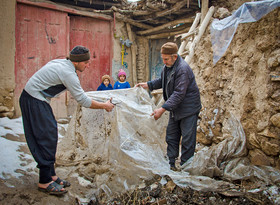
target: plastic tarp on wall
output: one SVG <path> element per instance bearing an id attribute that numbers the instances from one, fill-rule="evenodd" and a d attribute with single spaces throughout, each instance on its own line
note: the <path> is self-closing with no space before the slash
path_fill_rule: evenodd
<path id="1" fill-rule="evenodd" d="M 72 169 L 70 173 L 77 173 L 94 184 L 95 190 L 91 190 L 91 193 L 97 192 L 101 189 L 110 197 L 112 193 L 120 193 L 134 188 L 138 185 L 142 183 L 144 179 L 148 179 L 152 177 L 156 174 L 162 176 L 169 175 L 177 185 L 184 187 L 190 187 L 196 190 L 207 191 L 225 191 L 237 188 L 230 182 L 236 180 L 247 179 L 257 183 L 259 188 L 264 190 L 267 185 L 275 185 L 280 183 L 280 174 L 279 170 L 269 167 L 258 167 L 250 165 L 249 161 L 246 157 L 247 153 L 246 144 L 246 138 L 240 122 L 232 116 L 228 120 L 223 129 L 223 133 L 225 140 L 211 147 L 206 147 L 196 153 L 195 156 L 188 161 L 180 172 L 170 171 L 168 162 L 165 156 L 166 152 L 165 135 L 165 131 L 169 115 L 163 115 L 159 120 L 155 121 L 150 115 L 156 107 L 150 97 L 147 91 L 142 88 L 130 88 L 130 89 L 103 91 L 95 91 L 86 93 L 92 98 L 99 101 L 105 101 L 112 97 L 112 102 L 116 105 L 112 112 L 107 112 L 103 110 L 97 110 L 85 108 L 78 106 L 76 112 L 73 116 L 68 127 L 67 134 L 61 141 L 58 146 L 57 160 L 61 162 Z M 166 183 L 163 177 L 161 183 Z M 214 180 L 218 178 L 221 180 Z"/>
<path id="2" fill-rule="evenodd" d="M 237 28 L 239 23 L 245 23 L 256 22 L 264 16 L 269 13 L 274 9 L 280 6 L 280 0 L 263 0 L 265 1 L 250 2 L 246 2 L 240 7 L 230 16 L 221 20 L 215 19 L 213 21 L 210 29 L 211 33 L 211 37 L 213 52 L 213 60 L 214 66 L 226 51 L 230 44 L 232 40 Z"/>

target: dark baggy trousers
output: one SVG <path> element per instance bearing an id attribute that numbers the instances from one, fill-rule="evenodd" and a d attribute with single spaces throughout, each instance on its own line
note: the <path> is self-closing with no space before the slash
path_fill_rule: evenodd
<path id="1" fill-rule="evenodd" d="M 52 181 L 51 177 L 56 175 L 54 167 L 56 150 L 57 148 L 58 135 L 57 124 L 51 106 L 46 102 L 34 98 L 30 95 L 24 90 L 23 91 L 19 99 L 22 115 L 23 125 L 26 139 L 29 149 L 38 165 L 37 166 L 39 169 L 39 183 L 47 183 Z"/>
<path id="2" fill-rule="evenodd" d="M 190 158 L 194 155 L 195 148 L 196 144 L 196 136 L 197 126 L 198 114 L 194 114 L 194 115 L 187 117 L 177 121 L 173 120 L 175 119 L 171 117 L 170 116 L 166 132 L 167 151 L 167 155 L 169 159 L 169 164 L 174 166 L 176 158 L 179 156 L 179 149 L 181 137 L 182 135 L 181 148 L 181 160 L 180 164 L 182 165 Z"/>

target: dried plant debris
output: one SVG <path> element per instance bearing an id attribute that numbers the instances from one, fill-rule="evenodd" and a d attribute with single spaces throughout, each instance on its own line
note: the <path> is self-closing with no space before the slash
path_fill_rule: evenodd
<path id="1" fill-rule="evenodd" d="M 125 193 L 115 196 L 112 200 L 108 201 L 102 200 L 102 193 L 98 196 L 96 200 L 91 200 L 87 205 L 101 205 L 105 204 L 114 205 L 154 205 L 173 204 L 177 205 L 194 204 L 213 204 L 226 205 L 230 204 L 247 205 L 263 204 L 268 205 L 273 204 L 263 192 L 259 193 L 253 193 L 234 191 L 215 192 L 209 191 L 207 192 L 197 191 L 190 188 L 183 188 L 178 186 L 174 183 L 170 177 L 166 176 L 164 177 L 167 183 L 163 185 L 160 182 L 161 177 L 156 176 L 151 180 L 145 181 L 145 185 L 140 186 L 134 190 L 125 192 Z"/>

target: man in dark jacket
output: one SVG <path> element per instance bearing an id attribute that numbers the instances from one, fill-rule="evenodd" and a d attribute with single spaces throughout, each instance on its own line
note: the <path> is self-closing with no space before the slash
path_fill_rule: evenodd
<path id="1" fill-rule="evenodd" d="M 160 78 L 144 83 L 140 83 L 137 85 L 152 90 L 163 88 L 163 97 L 165 101 L 161 108 L 155 110 L 152 114 L 155 120 L 159 119 L 166 110 L 170 112 L 169 120 L 166 132 L 167 151 L 167 155 L 169 159 L 170 168 L 176 171 L 175 163 L 176 159 L 179 155 L 179 148 L 181 137 L 182 135 L 181 150 L 181 160 L 180 165 L 182 165 L 190 158 L 194 155 L 196 143 L 196 133 L 198 116 L 201 108 L 200 94 L 195 79 L 195 77 L 189 65 L 177 54 L 178 48 L 176 44 L 171 42 L 167 42 L 161 48 L 161 56 L 165 65 L 163 68 Z"/>

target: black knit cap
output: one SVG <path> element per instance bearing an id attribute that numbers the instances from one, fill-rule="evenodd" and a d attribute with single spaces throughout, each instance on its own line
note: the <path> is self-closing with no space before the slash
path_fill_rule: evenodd
<path id="1" fill-rule="evenodd" d="M 88 49 L 86 47 L 82 46 L 75 46 L 70 52 L 69 59 L 73 62 L 81 62 L 86 61 L 90 59 L 90 53 Z"/>

